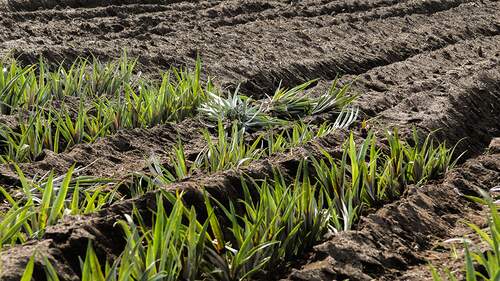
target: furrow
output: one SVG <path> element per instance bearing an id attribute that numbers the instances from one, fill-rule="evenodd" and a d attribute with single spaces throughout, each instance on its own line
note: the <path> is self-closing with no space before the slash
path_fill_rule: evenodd
<path id="1" fill-rule="evenodd" d="M 161 4 L 166 5 L 174 3 L 184 2 L 187 0 L 92 0 L 88 1 L 70 0 L 50 0 L 46 1 L 26 0 L 8 0 L 5 7 L 15 11 L 31 11 L 43 9 L 51 9 L 63 7 L 85 7 L 90 8 L 117 5 L 145 4 Z"/>

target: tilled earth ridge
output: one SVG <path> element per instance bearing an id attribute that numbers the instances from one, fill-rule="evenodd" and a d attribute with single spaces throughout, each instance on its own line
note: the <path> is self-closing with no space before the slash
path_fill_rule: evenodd
<path id="1" fill-rule="evenodd" d="M 3 250 L 0 256 L 0 264 L 2 265 L 1 280 L 19 280 L 27 261 L 36 248 L 38 253 L 47 253 L 49 259 L 61 273 L 60 280 L 78 280 L 75 274 L 81 268 L 77 257 L 85 254 L 87 242 L 91 239 L 97 252 L 105 258 L 114 258 L 122 252 L 125 241 L 116 233 L 120 233 L 119 226 L 115 225 L 118 220 L 123 219 L 125 214 L 130 214 L 134 205 L 142 213 L 142 217 L 150 217 L 150 210 L 155 210 L 155 197 L 158 191 L 154 191 L 139 197 L 118 202 L 106 209 L 87 216 L 68 217 L 58 224 L 48 228 L 42 240 L 34 241 Z M 275 169 L 280 169 L 285 176 L 293 177 L 296 173 L 300 161 L 309 155 L 322 156 L 317 147 L 320 146 L 332 155 L 340 157 L 341 153 L 340 145 L 346 137 L 346 133 L 336 132 L 329 137 L 294 149 L 290 152 L 273 156 L 269 158 L 252 162 L 249 166 L 238 170 L 231 170 L 219 172 L 211 175 L 202 175 L 164 187 L 168 190 L 181 190 L 185 192 L 184 198 L 186 202 L 196 207 L 198 214 L 203 214 L 204 210 L 203 196 L 200 187 L 204 187 L 213 196 L 221 202 L 243 198 L 241 182 L 241 177 L 246 174 L 255 179 L 262 179 L 272 176 Z M 44 274 L 39 260 L 37 260 L 38 275 L 34 276 L 35 280 L 44 280 Z"/>
<path id="2" fill-rule="evenodd" d="M 303 281 L 344 280 L 432 280 L 427 264 L 433 254 L 430 249 L 446 239 L 460 237 L 465 233 L 456 233 L 457 224 L 464 220 L 483 225 L 485 213 L 480 206 L 465 199 L 458 191 L 465 193 L 475 193 L 477 188 L 488 190 L 500 183 L 500 161 L 499 146 L 497 146 L 494 153 L 482 155 L 467 162 L 447 175 L 443 181 L 433 183 L 420 187 L 412 187 L 407 190 L 406 194 L 401 200 L 385 206 L 373 214 L 369 215 L 361 220 L 359 230 L 339 233 L 327 241 L 315 247 L 309 262 L 297 269 L 293 269 L 289 276 L 283 280 Z M 444 265 L 452 268 L 449 255 L 445 255 L 435 266 Z M 454 266 L 463 266 L 459 260 Z"/>
<path id="3" fill-rule="evenodd" d="M 79 173 L 91 176 L 105 178 L 112 178 L 117 181 L 129 179 L 132 173 L 140 173 L 148 170 L 149 160 L 153 157 L 165 166 L 169 168 L 173 147 L 180 141 L 183 145 L 187 161 L 193 161 L 207 145 L 201 130 L 207 128 L 203 121 L 196 117 L 192 117 L 175 124 L 158 125 L 151 128 L 140 128 L 128 130 L 122 130 L 110 136 L 100 138 L 94 143 L 82 143 L 56 154 L 49 150 L 45 150 L 43 155 L 33 162 L 18 164 L 24 174 L 30 177 L 44 175 L 53 171 L 57 174 L 64 174 L 70 166 L 76 163 L 78 167 L 86 167 Z M 8 164 L 0 164 L 0 185 L 14 186 L 19 183 L 19 177 L 14 167 Z M 327 112 L 305 117 L 302 121 L 311 125 L 319 125 L 325 122 L 334 122 L 337 117 L 336 113 Z M 266 132 L 257 131 L 248 136 L 248 141 L 254 140 Z M 12 121 L 9 115 L 3 115 L 5 122 Z M 292 127 L 282 127 L 281 130 L 290 130 Z M 208 128 L 212 131 L 216 128 Z"/>
<path id="4" fill-rule="evenodd" d="M 19 166 L 27 176 L 43 175 L 53 170 L 57 174 L 64 174 L 72 164 L 76 163 L 77 167 L 85 167 L 82 173 L 90 176 L 121 179 L 128 174 L 146 169 L 150 157 L 156 157 L 160 162 L 164 162 L 170 155 L 172 149 L 178 141 L 183 141 L 188 156 L 191 150 L 200 151 L 203 144 L 201 132 L 202 125 L 191 118 L 178 124 L 165 124 L 146 129 L 140 129 L 122 130 L 113 135 L 101 138 L 94 143 L 82 143 L 75 146 L 66 151 L 56 154 L 46 149 L 40 160 L 29 163 L 20 163 Z M 0 167 L 0 184 L 11 185 L 18 183 L 18 176 L 13 166 L 3 163 Z"/>
<path id="5" fill-rule="evenodd" d="M 480 149 L 489 143 L 491 136 L 499 135 L 498 116 L 500 109 L 500 59 L 499 36 L 494 36 L 467 40 L 438 49 L 421 53 L 403 61 L 384 66 L 374 68 L 359 76 L 347 75 L 342 77 L 344 82 L 355 80 L 353 89 L 361 94 L 358 104 L 368 117 L 376 117 L 375 127 L 396 126 L 407 131 L 414 127 L 426 130 L 438 130 L 437 135 L 451 143 L 456 143 L 467 135 L 474 136 L 461 141 L 458 150 L 467 150 L 472 154 L 480 153 Z M 330 84 L 322 82 L 315 90 L 324 92 Z"/>
<path id="6" fill-rule="evenodd" d="M 218 1 L 184 2 L 160 5 L 104 5 L 94 8 L 50 9 L 31 12 L 3 12 L 0 28 L 1 49 L 28 62 L 36 61 L 40 55 L 56 60 L 70 60 L 78 56 L 93 54 L 103 57 L 119 57 L 124 47 L 133 56 L 139 56 L 146 69 L 163 68 L 169 65 L 192 64 L 197 52 L 201 55 L 210 74 L 214 75 L 221 84 L 244 82 L 243 88 L 250 94 L 260 96 L 273 90 L 282 79 L 285 85 L 292 85 L 311 78 L 332 79 L 339 74 L 362 74 L 375 67 L 382 66 L 405 60 L 420 53 L 441 48 L 469 39 L 498 35 L 500 31 L 500 4 L 496 1 L 453 1 L 449 0 L 431 1 L 375 1 L 300 1 L 290 5 L 287 1 Z"/>
<path id="7" fill-rule="evenodd" d="M 275 90 L 280 81 L 289 86 L 317 77 L 330 81 L 339 74 L 345 83 L 357 77 L 353 90 L 362 94 L 359 104 L 368 117 L 377 117 L 371 125 L 377 131 L 393 125 L 407 131 L 414 125 L 425 132 L 441 128 L 440 137 L 452 143 L 466 136 L 460 148 L 467 148 L 472 156 L 482 152 L 492 137 L 500 135 L 498 115 L 500 104 L 500 3 L 496 1 L 401 1 L 379 0 L 355 1 L 137 1 L 92 0 L 81 6 L 80 1 L 64 0 L 56 1 L 0 0 L 0 54 L 11 54 L 27 63 L 35 62 L 41 54 L 53 62 L 94 54 L 105 59 L 120 57 L 122 47 L 132 56 L 139 57 L 143 70 L 150 73 L 174 65 L 192 65 L 198 52 L 203 59 L 205 67 L 220 85 L 233 87 L 240 81 L 245 94 L 261 98 Z M 310 278 L 364 280 L 369 277 L 384 280 L 421 280 L 427 276 L 421 266 L 432 244 L 451 235 L 457 216 L 462 215 L 473 220 L 480 210 L 458 197 L 449 187 L 457 186 L 467 190 L 476 185 L 486 187 L 499 178 L 498 153 L 472 159 L 444 180 L 409 192 L 400 200 L 365 218 L 358 232 L 341 234 L 314 249 L 310 264 L 292 271 L 290 279 Z M 83 254 L 88 238 L 99 240 L 98 251 L 111 257 L 118 254 L 122 242 L 112 224 L 130 210 L 132 201 L 145 210 L 153 204 L 154 195 L 149 195 L 123 202 L 95 215 L 69 220 L 50 229 L 45 240 L 5 250 L 0 258 L 4 270 L 0 280 L 17 280 L 34 248 L 48 254 L 64 280 L 78 280 L 74 273 L 79 267 L 76 255 Z M 193 129 L 185 131 L 183 126 L 161 126 L 150 129 L 125 131 L 90 145 L 80 145 L 60 155 L 46 155 L 44 160 L 23 166 L 32 173 L 54 169 L 63 173 L 74 159 L 82 165 L 112 166 L 102 175 L 112 175 L 144 169 L 145 158 L 152 152 L 162 155 L 174 144 L 178 133 L 187 141 L 198 128 L 188 120 Z M 237 196 L 238 178 L 232 171 L 193 180 L 169 187 L 194 190 L 201 183 L 220 191 L 219 196 Z M 292 158 L 263 160 L 247 168 L 262 176 L 273 164 L 292 171 L 302 155 L 299 150 Z M 17 177 L 2 166 L 0 183 L 10 183 Z M 395 246 L 377 238 L 393 235 Z M 415 213 L 423 216 L 420 221 L 408 223 Z M 428 228 L 435 219 L 440 232 Z M 196 138 L 188 145 L 197 151 Z M 322 83 L 314 90 L 322 91 L 327 83 Z M 333 138 L 328 146 L 332 150 L 337 142 Z M 364 251 L 351 255 L 358 247 L 365 247 Z M 36 276 L 44 275 L 38 263 Z M 0 120 L 10 121 L 9 116 L 1 116 Z M 192 203 L 198 202 L 194 191 Z M 389 231 L 388 222 L 395 227 Z M 451 206 L 458 201 L 458 207 Z"/>

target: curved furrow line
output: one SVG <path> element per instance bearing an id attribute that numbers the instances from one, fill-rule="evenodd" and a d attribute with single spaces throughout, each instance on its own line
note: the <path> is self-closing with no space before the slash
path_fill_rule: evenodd
<path id="1" fill-rule="evenodd" d="M 385 8 L 396 4 L 409 1 L 387 0 L 365 0 L 361 1 L 349 2 L 347 1 L 322 3 L 318 6 L 310 5 L 310 2 L 301 2 L 287 6 L 281 7 L 272 11 L 266 11 L 265 13 L 253 14 L 243 14 L 237 17 L 232 17 L 226 18 L 223 13 L 216 13 L 217 17 L 214 16 L 217 20 L 207 23 L 212 27 L 216 28 L 228 26 L 233 26 L 246 24 L 261 20 L 273 20 L 277 18 L 293 19 L 298 18 L 310 18 L 326 16 L 331 17 L 344 13 L 355 14 L 362 14 L 368 11 Z"/>
<path id="2" fill-rule="evenodd" d="M 396 106 L 405 98 L 421 91 L 435 89 L 445 81 L 458 81 L 458 69 L 465 65 L 478 64 L 482 61 L 490 61 L 494 62 L 500 60 L 500 51 L 497 47 L 500 42 L 500 35 L 495 35 L 476 38 L 460 42 L 432 51 L 419 54 L 400 62 L 374 68 L 358 76 L 348 75 L 343 76 L 341 80 L 348 81 L 356 80 L 353 87 L 356 92 L 361 93 L 359 104 L 365 113 L 373 117 L 384 111 Z M 327 87 L 327 82 L 317 87 L 321 90 Z"/>
<path id="3" fill-rule="evenodd" d="M 395 18 L 371 22 L 360 25 L 345 24 L 336 28 L 326 27 L 320 29 L 296 32 L 297 41 L 319 49 L 314 49 L 310 56 L 315 56 L 316 52 L 324 54 L 322 58 L 312 59 L 307 56 L 300 59 L 289 59 L 290 55 L 280 58 L 282 62 L 280 67 L 264 67 L 252 76 L 233 68 L 233 72 L 246 76 L 242 87 L 245 91 L 258 95 L 266 92 L 281 80 L 284 85 L 293 85 L 312 78 L 333 79 L 339 74 L 357 76 L 368 72 L 373 69 L 405 61 L 420 54 L 435 51 L 468 40 L 484 37 L 493 37 L 500 34 L 500 19 L 491 14 L 491 10 L 500 10 L 500 3 L 491 3 L 482 7 L 463 5 L 442 11 L 428 11 L 429 15 L 413 15 L 402 18 Z M 326 34 L 332 34 L 328 38 L 336 39 L 318 46 L 313 44 L 316 38 L 324 38 Z M 291 50 L 298 49 L 292 44 L 282 44 L 284 48 Z"/>
<path id="4" fill-rule="evenodd" d="M 29 0 L 5 0 L 4 7 L 10 9 L 14 11 L 27 11 L 44 10 L 48 10 L 60 7 L 72 7 L 76 8 L 83 7 L 89 8 L 102 7 L 114 5 L 148 4 L 161 4 L 165 5 L 177 3 L 181 2 L 185 2 L 188 0 L 90 0 L 86 1 L 74 0 L 49 0 L 45 1 Z"/>
<path id="5" fill-rule="evenodd" d="M 344 23 L 369 22 L 369 21 L 380 20 L 416 14 L 428 14 L 430 10 L 435 9 L 435 11 L 444 11 L 464 4 L 476 2 L 473 0 L 462 0 L 458 1 L 454 0 L 450 0 L 442 1 L 444 0 L 427 1 L 412 0 L 408 1 L 399 1 L 395 4 L 387 7 L 377 8 L 360 14 L 344 13 L 337 14 L 331 21 L 327 21 L 323 24 L 326 26 L 333 24 L 337 25 Z M 316 24 L 322 24 L 319 20 Z"/>
<path id="6" fill-rule="evenodd" d="M 0 15 L 10 18 L 14 21 L 21 24 L 30 20 L 34 22 L 48 20 L 74 20 L 78 19 L 85 20 L 98 20 L 102 18 L 110 18 L 115 17 L 124 18 L 133 16 L 148 15 L 153 15 L 170 14 L 167 12 L 175 12 L 177 17 L 182 16 L 183 13 L 189 14 L 199 10 L 208 9 L 218 4 L 217 2 L 207 1 L 198 2 L 181 1 L 170 4 L 138 4 L 116 5 L 105 6 L 101 7 L 89 8 L 76 7 L 72 8 L 54 10 L 56 9 L 45 10 L 8 12 L 0 11 Z"/>

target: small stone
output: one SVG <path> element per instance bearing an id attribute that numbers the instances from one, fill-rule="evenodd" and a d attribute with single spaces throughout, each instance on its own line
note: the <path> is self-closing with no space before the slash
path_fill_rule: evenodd
<path id="1" fill-rule="evenodd" d="M 500 138 L 498 137 L 492 139 L 489 146 L 488 151 L 489 154 L 495 154 L 500 153 Z"/>

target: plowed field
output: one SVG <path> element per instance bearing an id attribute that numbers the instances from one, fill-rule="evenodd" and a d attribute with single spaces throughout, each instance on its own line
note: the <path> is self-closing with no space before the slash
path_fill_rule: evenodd
<path id="1" fill-rule="evenodd" d="M 267 99 L 279 87 L 290 87 L 318 78 L 309 88 L 312 93 L 323 93 L 337 77 L 341 84 L 353 83 L 349 91 L 359 96 L 353 103 L 360 111 L 359 120 L 367 120 L 371 130 L 382 134 L 387 129 L 396 127 L 404 138 L 410 138 L 413 128 L 424 135 L 433 132 L 437 140 L 457 145 L 456 152 L 467 151 L 453 170 L 422 185 L 409 185 L 401 195 L 363 211 L 353 230 L 343 231 L 329 235 L 274 274 L 274 280 L 432 280 L 427 263 L 460 270 L 463 259 L 451 261 L 440 245 L 443 240 L 468 235 L 468 228 L 463 226 L 463 219 L 486 227 L 486 209 L 465 198 L 461 194 L 475 194 L 477 187 L 488 190 L 500 185 L 500 144 L 496 138 L 500 137 L 500 2 L 487 0 L 307 0 L 269 1 L 247 0 L 208 1 L 158 0 L 45 0 L 0 0 L 0 57 L 12 57 L 24 65 L 36 64 L 41 56 L 50 63 L 62 63 L 69 66 L 78 58 L 94 56 L 105 62 L 119 59 L 125 51 L 129 57 L 138 59 L 137 70 L 150 79 L 157 79 L 156 74 L 171 67 L 194 67 L 198 55 L 203 63 L 202 81 L 210 76 L 215 86 L 232 91 L 240 84 L 239 91 L 259 102 Z M 149 156 L 155 154 L 164 165 L 172 164 L 168 153 L 181 140 L 188 158 L 192 160 L 204 149 L 204 137 L 200 132 L 206 125 L 196 117 L 190 117 L 178 122 L 167 122 L 151 127 L 123 129 L 89 143 L 81 143 L 58 153 L 48 152 L 35 160 L 18 164 L 28 178 L 48 174 L 63 175 L 74 162 L 77 167 L 85 167 L 85 175 L 127 181 L 129 174 L 148 171 Z M 17 245 L 4 246 L 0 253 L 0 281 L 20 280 L 29 259 L 35 250 L 49 257 L 61 280 L 80 280 L 80 257 L 85 257 L 88 240 L 92 241 L 100 258 L 112 260 L 120 255 L 126 244 L 116 223 L 132 212 L 133 205 L 147 216 L 155 206 L 156 190 L 137 196 L 129 196 L 91 214 L 66 217 L 46 230 L 43 236 Z M 166 191 L 184 190 L 187 203 L 204 208 L 201 186 L 221 202 L 244 197 L 240 177 L 245 174 L 257 179 L 269 178 L 278 167 L 289 178 L 296 174 L 300 161 L 312 155 L 321 157 L 320 148 L 339 158 L 342 154 L 341 144 L 350 136 L 345 128 L 327 136 L 276 155 L 265 156 L 244 166 L 212 173 L 199 172 L 181 181 L 162 186 Z M 0 165 L 0 185 L 14 189 L 20 182 L 19 176 L 11 163 Z M 309 124 L 318 125 L 331 119 L 328 111 L 309 117 Z M 36 259 L 34 280 L 46 280 L 41 259 Z M 15 128 L 18 121 L 4 113 L 0 121 Z M 350 127 L 360 138 L 366 137 L 357 122 Z M 268 276 L 256 280 L 269 280 Z"/>

